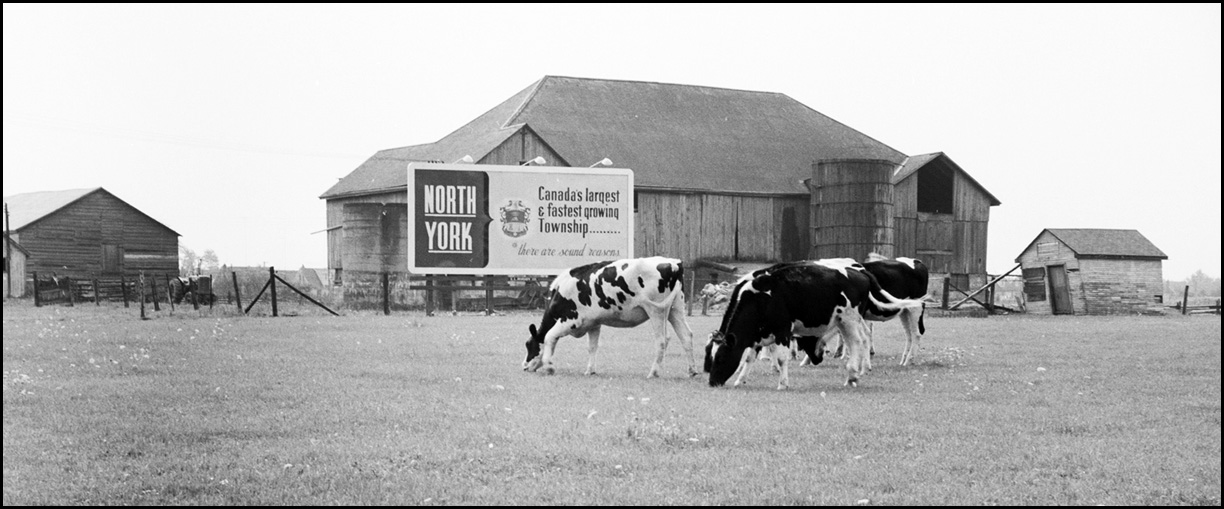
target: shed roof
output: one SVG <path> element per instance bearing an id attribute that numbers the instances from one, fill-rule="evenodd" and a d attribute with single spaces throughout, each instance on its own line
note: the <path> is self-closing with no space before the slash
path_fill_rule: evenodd
<path id="1" fill-rule="evenodd" d="M 129 204 L 101 187 L 25 193 L 5 197 L 4 202 L 9 212 L 10 230 L 18 231 L 46 217 L 95 192 L 102 192 L 107 194 L 178 236 L 178 233 Z"/>
<path id="2" fill-rule="evenodd" d="M 811 177 L 812 163 L 823 159 L 846 158 L 885 159 L 900 165 L 906 155 L 783 94 L 664 83 L 547 76 L 435 143 L 380 151 L 327 191 L 320 198 L 381 192 L 406 186 L 407 161 L 440 160 L 450 162 L 468 154 L 479 160 L 519 129 L 530 128 L 564 159 L 550 164 L 583 166 L 608 156 L 616 166 L 635 170 L 635 187 L 677 190 L 724 191 L 764 194 L 807 194 L 801 180 Z"/>
<path id="3" fill-rule="evenodd" d="M 1081 257 L 1137 258 L 1154 259 L 1167 259 L 1168 257 L 1137 230 L 1129 229 L 1059 229 L 1049 228 L 1042 231 L 1049 232 Z M 1042 236 L 1039 234 L 1023 251 L 1027 251 Z M 1020 256 L 1015 260 L 1019 262 Z"/>

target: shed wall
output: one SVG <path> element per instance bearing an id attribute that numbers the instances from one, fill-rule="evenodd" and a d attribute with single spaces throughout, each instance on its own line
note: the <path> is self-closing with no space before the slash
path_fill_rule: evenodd
<path id="1" fill-rule="evenodd" d="M 143 270 L 147 273 L 178 273 L 178 235 L 124 202 L 104 191 L 98 191 L 89 194 L 61 209 L 13 233 L 14 239 L 30 252 L 30 259 L 27 264 L 27 271 L 76 277 L 94 277 L 122 272 L 133 276 Z M 110 246 L 112 260 L 118 267 L 103 267 L 104 244 Z"/>

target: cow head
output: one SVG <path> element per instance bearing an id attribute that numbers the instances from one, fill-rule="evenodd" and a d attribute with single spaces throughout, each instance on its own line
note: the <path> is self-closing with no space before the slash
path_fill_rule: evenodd
<path id="1" fill-rule="evenodd" d="M 523 370 L 533 371 L 538 368 L 542 361 L 540 357 L 540 349 L 543 339 L 543 334 L 539 333 L 535 325 L 531 324 L 528 329 L 530 334 L 530 339 L 527 340 L 525 344 L 527 351 L 526 357 L 523 363 Z"/>

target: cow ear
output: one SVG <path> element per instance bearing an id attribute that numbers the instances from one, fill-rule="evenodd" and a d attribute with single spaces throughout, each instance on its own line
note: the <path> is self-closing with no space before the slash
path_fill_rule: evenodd
<path id="1" fill-rule="evenodd" d="M 532 338 L 535 339 L 538 335 L 536 327 L 534 324 L 530 324 L 532 325 L 529 325 L 529 332 Z"/>

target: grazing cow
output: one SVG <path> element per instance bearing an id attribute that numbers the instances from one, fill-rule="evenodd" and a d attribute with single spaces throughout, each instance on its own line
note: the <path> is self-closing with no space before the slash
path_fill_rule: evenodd
<path id="1" fill-rule="evenodd" d="M 913 258 L 899 257 L 894 260 L 889 260 L 876 253 L 870 253 L 868 262 L 861 265 L 876 278 L 881 288 L 895 297 L 905 299 L 921 299 L 926 295 L 929 277 L 928 269 L 922 261 Z M 925 328 L 924 322 L 925 306 L 917 309 L 907 308 L 897 311 L 869 312 L 863 315 L 864 319 L 873 322 L 884 322 L 900 316 L 900 320 L 907 334 L 907 343 L 900 360 L 900 365 L 908 365 L 912 359 Z M 803 363 L 819 364 L 822 359 L 821 355 L 810 355 Z M 871 354 L 875 354 L 870 331 L 868 338 Z M 837 338 L 831 336 L 826 339 L 832 344 Z M 823 355 L 823 348 L 819 348 L 819 353 Z M 841 352 L 841 344 L 836 347 Z"/>
<path id="2" fill-rule="evenodd" d="M 848 346 L 846 385 L 855 386 L 869 365 L 862 315 L 922 307 L 921 301 L 896 298 L 881 289 L 877 281 L 860 265 L 848 259 L 835 259 L 784 263 L 756 271 L 738 282 L 719 330 L 711 336 L 708 360 L 710 386 L 721 386 L 739 369 L 748 369 L 745 351 L 769 345 L 771 335 L 774 342 L 793 348 L 792 335 L 822 337 L 836 328 L 845 338 Z M 788 387 L 787 356 L 783 356 L 779 390 Z"/>
<path id="3" fill-rule="evenodd" d="M 683 267 L 680 260 L 660 257 L 652 257 L 595 263 L 571 269 L 558 275 L 550 285 L 550 299 L 538 330 L 534 324 L 528 326 L 531 337 L 526 343 L 527 352 L 523 370 L 534 371 L 543 366 L 546 374 L 554 374 L 553 357 L 557 341 L 568 334 L 578 338 L 588 334 L 589 358 L 586 374 L 595 374 L 596 353 L 602 326 L 634 327 L 650 320 L 659 349 L 647 377 L 657 377 L 668 342 L 667 325 L 671 324 L 688 355 L 689 376 L 695 375 L 692 347 L 692 333 L 684 317 L 685 299 L 682 289 Z"/>

